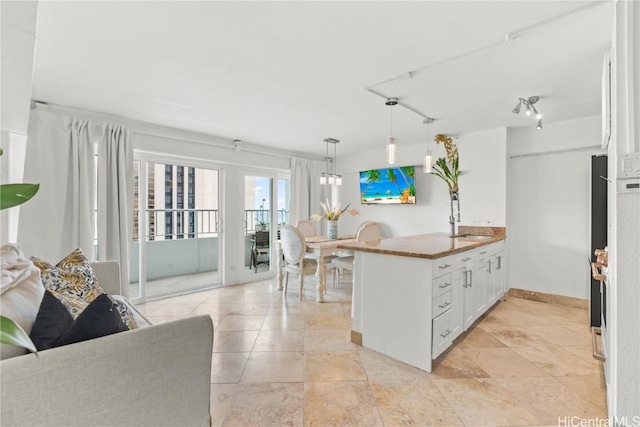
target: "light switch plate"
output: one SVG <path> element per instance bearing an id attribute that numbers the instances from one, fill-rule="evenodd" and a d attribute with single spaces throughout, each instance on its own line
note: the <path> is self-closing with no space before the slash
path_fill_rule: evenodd
<path id="1" fill-rule="evenodd" d="M 619 160 L 618 173 L 619 178 L 629 178 L 640 177 L 640 153 L 631 153 L 619 156 Z"/>

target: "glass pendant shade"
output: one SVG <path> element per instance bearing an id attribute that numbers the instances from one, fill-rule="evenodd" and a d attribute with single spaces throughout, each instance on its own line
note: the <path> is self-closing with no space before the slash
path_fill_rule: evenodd
<path id="1" fill-rule="evenodd" d="M 326 177 L 323 173 L 320 178 L 320 185 L 325 185 L 327 181 Z"/>
<path id="2" fill-rule="evenodd" d="M 329 185 L 333 185 L 335 180 L 334 181 L 334 177 L 333 175 L 329 175 L 328 179 L 328 183 Z"/>
<path id="3" fill-rule="evenodd" d="M 339 186 L 342 185 L 342 178 L 341 176 L 337 176 L 335 179 L 335 185 Z"/>
<path id="4" fill-rule="evenodd" d="M 396 157 L 397 139 L 392 136 L 391 135 L 388 139 L 387 150 L 387 160 L 389 164 L 394 164 L 395 162 Z"/>
<path id="5" fill-rule="evenodd" d="M 423 172 L 426 173 L 431 173 L 432 171 L 432 158 L 431 151 L 428 151 L 424 158 L 423 167 Z"/>

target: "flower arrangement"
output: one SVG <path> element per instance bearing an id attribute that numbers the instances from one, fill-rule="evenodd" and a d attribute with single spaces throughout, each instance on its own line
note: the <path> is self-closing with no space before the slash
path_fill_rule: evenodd
<path id="1" fill-rule="evenodd" d="M 451 137 L 443 134 L 437 134 L 434 139 L 438 143 L 443 143 L 447 154 L 447 158 L 438 158 L 432 172 L 446 182 L 449 188 L 449 193 L 455 193 L 458 191 L 459 161 L 458 150 Z"/>
<path id="2" fill-rule="evenodd" d="M 311 218 L 316 222 L 320 221 L 323 217 L 330 221 L 337 221 L 341 216 L 344 212 L 348 212 L 351 216 L 359 215 L 359 211 L 354 208 L 349 209 L 350 204 L 348 204 L 343 210 L 340 204 L 334 207 L 330 206 L 328 199 L 327 198 L 326 203 L 320 203 L 324 211 L 324 215 L 321 215 L 314 213 Z"/>

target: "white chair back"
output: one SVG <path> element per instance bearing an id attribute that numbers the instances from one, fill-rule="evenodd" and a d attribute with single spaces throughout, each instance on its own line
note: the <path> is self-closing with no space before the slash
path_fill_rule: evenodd
<path id="1" fill-rule="evenodd" d="M 303 234 L 295 227 L 288 225 L 283 225 L 280 230 L 280 236 L 282 244 L 282 250 L 286 262 L 290 264 L 297 264 L 301 262 L 304 257 L 306 250 L 306 243 Z"/>
<path id="2" fill-rule="evenodd" d="M 316 229 L 314 225 L 311 221 L 305 220 L 298 220 L 296 224 L 296 228 L 301 232 L 304 237 L 313 237 L 317 235 L 317 233 Z"/>
<path id="3" fill-rule="evenodd" d="M 356 237 L 356 241 L 359 243 L 363 243 L 363 242 L 379 240 L 381 235 L 380 223 L 369 221 L 362 224 L 359 228 Z"/>

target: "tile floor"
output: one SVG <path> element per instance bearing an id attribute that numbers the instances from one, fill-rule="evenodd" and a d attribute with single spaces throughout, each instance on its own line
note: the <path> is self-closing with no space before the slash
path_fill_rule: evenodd
<path id="1" fill-rule="evenodd" d="M 154 323 L 200 314 L 210 314 L 215 326 L 211 381 L 211 409 L 213 426 L 289 425 L 294 426 L 359 425 L 402 426 L 497 426 L 554 425 L 573 416 L 586 420 L 607 418 L 602 365 L 592 358 L 587 314 L 585 310 L 514 298 L 499 303 L 449 351 L 438 359 L 431 375 L 350 342 L 351 279 L 347 275 L 336 289 L 329 288 L 325 304 L 314 302 L 313 277 L 309 275 L 303 301 L 298 300 L 297 286 L 291 286 L 285 299 L 272 280 L 204 291 L 139 305 L 139 309 Z"/>

